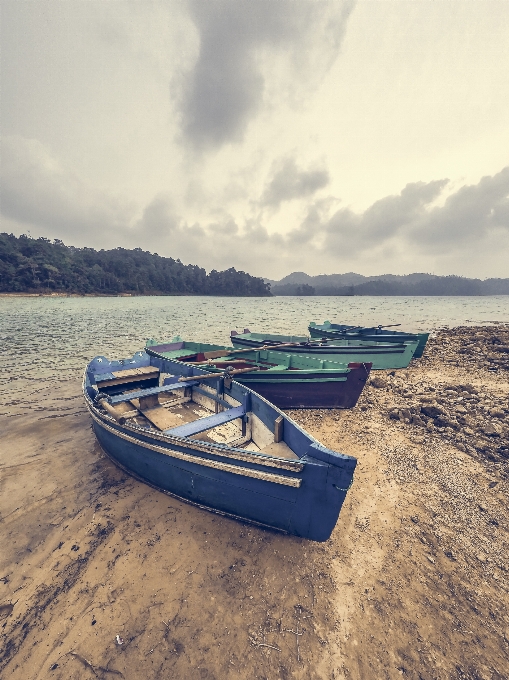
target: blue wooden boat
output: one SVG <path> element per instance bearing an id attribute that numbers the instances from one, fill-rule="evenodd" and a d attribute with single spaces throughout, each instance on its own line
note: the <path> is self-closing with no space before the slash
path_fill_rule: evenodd
<path id="1" fill-rule="evenodd" d="M 366 343 L 347 339 L 334 341 L 314 342 L 303 336 L 291 336 L 262 333 L 251 333 L 247 328 L 242 334 L 231 330 L 231 342 L 235 347 L 256 349 L 262 346 L 269 347 L 274 351 L 319 358 L 323 360 L 345 363 L 354 362 L 358 363 L 367 362 L 372 363 L 372 370 L 381 369 L 397 369 L 406 368 L 413 356 L 418 342 L 398 343 Z"/>
<path id="2" fill-rule="evenodd" d="M 341 324 L 335 324 L 325 320 L 324 324 L 317 324 L 314 322 L 310 322 L 309 327 L 310 337 L 329 340 L 348 339 L 371 343 L 381 342 L 386 343 L 417 342 L 417 346 L 414 353 L 414 358 L 418 358 L 422 356 L 430 333 L 410 333 L 401 331 L 389 330 L 401 324 L 396 324 L 388 326 L 378 326 L 372 327 L 352 326 Z"/>
<path id="3" fill-rule="evenodd" d="M 94 431 L 102 447 L 115 463 L 132 475 L 162 491 L 210 511 L 316 541 L 324 541 L 328 539 L 336 523 L 352 479 L 357 460 L 326 448 L 268 401 L 247 387 L 236 382 L 233 375 L 211 374 L 205 369 L 158 357 L 139 351 L 131 358 L 115 362 L 98 355 L 87 365 L 83 383 L 84 398 L 92 419 Z"/>
<path id="4" fill-rule="evenodd" d="M 247 369 L 245 373 L 236 376 L 236 380 L 257 392 L 279 408 L 291 409 L 300 408 L 354 408 L 369 376 L 371 363 L 356 363 L 342 364 L 322 359 L 260 349 L 256 350 L 236 350 L 232 347 L 184 341 L 178 337 L 167 343 L 159 343 L 148 339 L 145 349 L 149 355 L 180 361 L 194 365 L 205 364 L 208 371 L 224 372 L 229 369 Z"/>

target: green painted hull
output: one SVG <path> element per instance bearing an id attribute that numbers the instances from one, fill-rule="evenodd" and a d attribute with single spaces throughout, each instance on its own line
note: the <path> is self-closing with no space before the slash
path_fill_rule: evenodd
<path id="1" fill-rule="evenodd" d="M 340 344 L 325 344 L 306 342 L 308 338 L 297 336 L 289 336 L 257 333 L 233 334 L 231 338 L 234 346 L 238 348 L 255 348 L 272 343 L 303 343 L 294 347 L 286 347 L 279 350 L 275 347 L 270 350 L 290 355 L 305 356 L 323 360 L 347 364 L 351 362 L 356 363 L 368 362 L 372 364 L 372 370 L 402 369 L 407 367 L 413 357 L 418 343 L 417 341 L 399 344 L 393 343 L 386 343 L 366 344 L 348 340 L 344 341 Z"/>
<path id="2" fill-rule="evenodd" d="M 429 337 L 429 333 L 408 333 L 400 331 L 387 330 L 381 327 L 363 328 L 356 329 L 345 325 L 333 324 L 327 321 L 322 324 L 318 324 L 311 322 L 309 326 L 310 337 L 316 339 L 325 338 L 334 342 L 340 343 L 344 340 L 350 340 L 354 342 L 373 344 L 382 343 L 393 343 L 412 342 L 417 341 L 417 346 L 414 353 L 414 358 L 420 358 L 423 354 L 427 341 Z"/>

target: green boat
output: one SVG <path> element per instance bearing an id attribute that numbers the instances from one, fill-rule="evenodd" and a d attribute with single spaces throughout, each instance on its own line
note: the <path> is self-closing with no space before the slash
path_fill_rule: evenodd
<path id="1" fill-rule="evenodd" d="M 256 349 L 262 346 L 269 347 L 274 351 L 295 355 L 312 357 L 347 364 L 351 362 L 361 363 L 368 362 L 372 364 L 372 369 L 401 369 L 407 367 L 414 355 L 418 342 L 365 344 L 357 341 L 348 339 L 322 343 L 309 341 L 308 337 L 279 335 L 264 333 L 252 333 L 247 329 L 242 333 L 231 331 L 231 342 L 237 348 Z"/>
<path id="2" fill-rule="evenodd" d="M 145 350 L 150 356 L 177 361 L 224 375 L 232 376 L 234 380 L 250 388 L 280 408 L 351 408 L 355 406 L 369 375 L 372 364 L 351 362 L 347 365 L 315 357 L 309 357 L 262 349 L 252 350 L 236 350 L 232 347 L 184 341 L 178 337 L 167 343 L 158 343 L 153 340 L 147 340 Z"/>
<path id="3" fill-rule="evenodd" d="M 317 338 L 336 341 L 349 340 L 358 341 L 364 343 L 391 343 L 412 342 L 417 341 L 417 347 L 414 353 L 414 358 L 418 358 L 422 356 L 424 350 L 430 333 L 410 333 L 402 331 L 388 330 L 401 325 L 399 324 L 393 324 L 386 326 L 381 325 L 374 327 L 351 326 L 332 323 L 326 320 L 323 324 L 317 324 L 311 321 L 309 325 L 309 330 L 311 338 Z"/>

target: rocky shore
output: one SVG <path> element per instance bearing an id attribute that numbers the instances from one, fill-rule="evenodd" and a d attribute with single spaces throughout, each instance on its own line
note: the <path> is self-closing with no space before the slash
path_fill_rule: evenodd
<path id="1" fill-rule="evenodd" d="M 371 386 L 385 391 L 388 416 L 404 425 L 412 425 L 420 429 L 423 436 L 434 433 L 453 443 L 461 451 L 465 451 L 472 455 L 478 454 L 490 461 L 509 460 L 509 404 L 503 383 L 499 389 L 490 389 L 476 385 L 486 370 L 498 374 L 502 382 L 509 383 L 509 329 L 503 327 L 496 329 L 457 328 L 451 331 L 443 331 L 431 341 L 421 364 L 433 372 L 451 367 L 469 371 L 471 378 L 469 382 L 450 380 L 444 370 L 444 380 L 436 379 L 432 373 L 429 379 L 420 380 L 417 385 L 411 380 L 412 372 L 390 372 L 386 378 L 376 376 L 371 379 Z"/>
<path id="2" fill-rule="evenodd" d="M 407 678 L 418 680 L 506 680 L 509 676 L 509 572 L 508 471 L 509 373 L 507 366 L 508 326 L 437 330 L 423 355 L 405 371 L 374 373 L 356 408 L 349 411 L 295 411 L 290 414 L 324 444 L 358 458 L 355 479 L 330 541 L 320 545 L 220 518 L 166 496 L 134 480 L 115 467 L 98 446 L 82 403 L 79 380 L 62 378 L 55 372 L 45 379 L 4 375 L 0 392 L 1 453 L 0 596 L 0 672 L 3 679 L 155 678 L 350 680 Z"/>

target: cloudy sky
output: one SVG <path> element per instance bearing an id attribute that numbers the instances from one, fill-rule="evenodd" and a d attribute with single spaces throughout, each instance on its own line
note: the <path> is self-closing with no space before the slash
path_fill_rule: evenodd
<path id="1" fill-rule="evenodd" d="M 212 269 L 232 266 L 276 280 L 297 269 L 311 274 L 353 272 L 366 274 L 426 272 L 481 277 L 509 277 L 509 4 L 504 0 L 333 0 L 155 0 L 1 0 L 1 231 L 63 239 L 66 244 L 99 248 L 138 247 Z"/>

